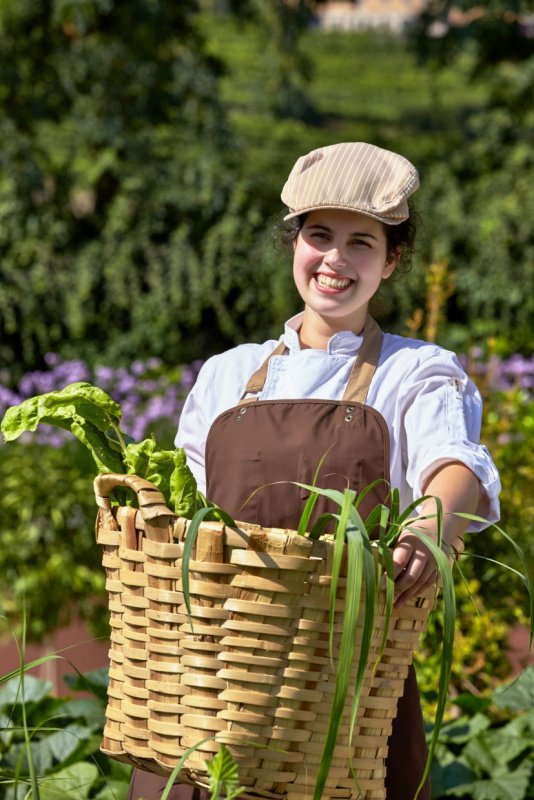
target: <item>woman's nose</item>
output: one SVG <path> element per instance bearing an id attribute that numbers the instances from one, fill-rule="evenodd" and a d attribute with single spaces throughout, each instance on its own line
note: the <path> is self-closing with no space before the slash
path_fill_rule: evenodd
<path id="1" fill-rule="evenodd" d="M 339 247 L 332 247 L 325 255 L 324 261 L 326 265 L 334 269 L 343 267 L 345 264 L 345 259 L 343 254 Z"/>

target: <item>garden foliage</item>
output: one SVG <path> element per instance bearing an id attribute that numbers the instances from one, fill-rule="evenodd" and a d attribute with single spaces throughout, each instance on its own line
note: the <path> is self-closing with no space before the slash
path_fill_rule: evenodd
<path id="1" fill-rule="evenodd" d="M 226 13 L 213 14 L 220 4 L 98 0 L 80 3 L 27 1 L 0 3 L 0 129 L 3 144 L 0 160 L 0 361 L 20 373 L 41 365 L 45 353 L 58 350 L 63 357 L 118 364 L 158 355 L 169 364 L 184 363 L 246 339 L 259 340 L 279 331 L 282 322 L 298 308 L 286 256 L 273 246 L 271 221 L 280 217 L 279 190 L 297 154 L 321 144 L 350 139 L 367 139 L 403 152 L 419 166 L 423 180 L 417 203 L 426 220 L 413 276 L 395 282 L 385 306 L 388 325 L 402 332 L 405 319 L 424 302 L 426 272 L 431 263 L 444 261 L 455 278 L 441 340 L 461 349 L 492 335 L 502 355 L 529 349 L 532 312 L 532 233 L 527 210 L 533 207 L 532 150 L 527 145 L 532 133 L 532 60 L 518 48 L 515 60 L 494 60 L 491 71 L 475 70 L 481 59 L 469 41 L 488 42 L 489 31 L 468 28 L 452 63 L 445 68 L 434 59 L 419 65 L 402 40 L 379 34 L 327 33 L 308 27 L 311 3 L 256 2 L 228 3 Z M 503 15 L 493 20 L 494 30 L 507 31 Z"/>
<path id="2" fill-rule="evenodd" d="M 67 678 L 71 691 L 89 691 L 90 695 L 55 698 L 50 693 L 51 685 L 27 673 L 22 684 L 20 674 L 0 681 L 0 800 L 21 800 L 26 796 L 31 782 L 28 748 L 42 800 L 93 798 L 97 800 L 125 800 L 131 768 L 114 761 L 99 753 L 105 711 L 107 678 L 105 669 Z M 483 699 L 467 692 L 456 699 L 459 716 L 442 728 L 432 770 L 432 800 L 454 797 L 464 800 L 528 800 L 534 793 L 532 766 L 534 754 L 534 668 L 529 668 L 517 680 L 498 689 L 489 697 Z M 217 764 L 212 761 L 212 790 L 220 786 L 220 776 L 224 777 L 227 789 L 238 789 L 238 777 L 231 761 L 222 750 Z"/>

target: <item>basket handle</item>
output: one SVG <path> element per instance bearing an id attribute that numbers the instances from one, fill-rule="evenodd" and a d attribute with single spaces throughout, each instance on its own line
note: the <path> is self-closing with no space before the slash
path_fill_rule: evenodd
<path id="1" fill-rule="evenodd" d="M 133 474 L 125 474 L 105 473 L 97 476 L 94 481 L 94 490 L 97 505 L 108 512 L 111 508 L 110 495 L 115 488 L 121 487 L 130 489 L 136 494 L 142 518 L 149 522 L 160 516 L 171 517 L 177 516 L 168 507 L 162 493 L 150 482 Z"/>

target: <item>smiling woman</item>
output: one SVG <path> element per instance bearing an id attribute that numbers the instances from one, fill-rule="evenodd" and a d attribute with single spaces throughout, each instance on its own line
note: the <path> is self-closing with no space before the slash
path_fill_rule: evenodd
<path id="1" fill-rule="evenodd" d="M 498 518 L 499 479 L 491 458 L 479 442 L 481 399 L 454 354 L 433 344 L 383 333 L 369 313 L 369 304 L 383 279 L 390 278 L 414 244 L 408 199 L 418 187 L 418 171 L 404 157 L 366 143 L 346 143 L 320 148 L 298 159 L 284 187 L 281 197 L 288 209 L 285 219 L 294 220 L 293 275 L 305 309 L 287 322 L 279 341 L 242 345 L 207 361 L 186 401 L 175 443 L 184 449 L 201 491 L 238 520 L 297 530 L 304 498 L 296 482 L 359 492 L 374 484 L 360 507 L 390 502 L 390 487 L 397 489 L 401 507 L 407 508 L 425 493 L 439 497 L 443 506 L 442 544 L 447 547 L 468 525 L 453 512 L 476 513 L 490 523 Z M 431 787 L 424 779 L 426 744 L 414 671 L 410 671 L 389 740 L 384 790 L 365 797 L 413 800 L 422 781 L 419 800 L 429 800 Z M 428 498 L 418 510 L 429 517 L 417 523 L 424 536 L 403 533 L 393 552 L 396 603 L 398 607 L 435 584 L 436 570 L 431 548 L 423 542 L 438 539 L 434 498 Z M 161 792 L 162 780 L 136 771 L 130 797 L 157 798 Z M 171 797 L 182 800 L 193 797 L 191 787 L 176 785 Z M 303 724 L 302 736 L 313 745 L 313 720 Z M 322 497 L 313 513 L 337 511 Z M 253 699 L 241 709 L 256 715 Z M 471 523 L 472 530 L 484 525 Z"/>

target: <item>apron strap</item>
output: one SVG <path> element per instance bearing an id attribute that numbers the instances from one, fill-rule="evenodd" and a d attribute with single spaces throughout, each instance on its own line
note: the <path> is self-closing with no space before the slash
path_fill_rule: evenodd
<path id="1" fill-rule="evenodd" d="M 267 374 L 269 362 L 272 357 L 278 355 L 283 355 L 287 349 L 285 344 L 282 340 L 264 361 L 257 371 L 255 371 L 249 379 L 244 392 L 241 398 L 241 402 L 245 401 L 245 397 L 247 402 L 257 400 L 258 397 L 246 398 L 246 395 L 251 394 L 259 394 L 263 389 Z"/>
<path id="2" fill-rule="evenodd" d="M 363 334 L 363 341 L 353 365 L 342 400 L 352 402 L 365 402 L 370 384 L 375 372 L 381 350 L 383 334 L 380 328 L 374 319 L 368 315 Z M 273 356 L 282 355 L 286 352 L 287 348 L 282 340 L 257 370 L 250 377 L 240 402 L 251 402 L 256 401 L 257 397 L 246 397 L 250 394 L 258 395 L 264 388 L 269 362 Z"/>
<path id="3" fill-rule="evenodd" d="M 368 315 L 364 329 L 363 341 L 353 365 L 342 400 L 345 401 L 365 403 L 366 397 L 379 360 L 383 338 L 383 333 L 374 318 Z"/>

